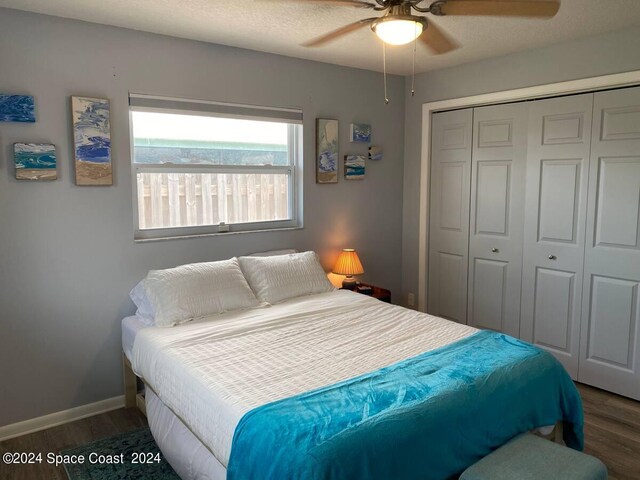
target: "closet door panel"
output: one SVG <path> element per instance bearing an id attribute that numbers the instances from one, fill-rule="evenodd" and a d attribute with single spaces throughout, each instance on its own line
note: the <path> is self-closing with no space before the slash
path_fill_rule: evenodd
<path id="1" fill-rule="evenodd" d="M 463 203 L 468 200 L 468 194 L 465 190 L 465 165 L 461 163 L 454 163 L 440 165 L 441 176 L 440 201 L 440 222 L 439 227 L 446 232 L 449 231 L 459 233 L 464 229 L 462 216 L 464 212 Z M 464 219 L 465 223 L 468 220 Z"/>
<path id="2" fill-rule="evenodd" d="M 583 159 L 571 159 L 567 160 L 541 160 L 539 203 L 539 228 L 538 241 L 575 243 L 577 238 L 578 209 L 580 198 L 581 174 Z"/>
<path id="3" fill-rule="evenodd" d="M 579 378 L 578 380 L 640 400 L 640 345 L 638 329 L 640 321 L 640 180 L 640 87 L 599 93 L 595 94 L 587 221 L 587 238 L 584 268 L 585 277 L 583 296 Z"/>
<path id="4" fill-rule="evenodd" d="M 626 156 L 624 157 L 603 157 L 599 158 L 600 166 L 596 205 L 595 246 L 599 247 L 608 246 L 615 248 L 638 248 L 639 217 L 640 209 L 639 203 L 633 200 L 638 196 L 640 172 L 640 156 Z"/>
<path id="5" fill-rule="evenodd" d="M 439 282 L 437 290 L 438 294 L 438 298 L 434 299 L 438 307 L 438 316 L 462 322 L 466 317 L 465 307 L 466 303 L 466 257 L 462 255 L 438 252 L 437 265 L 434 267 L 437 269 Z M 464 299 L 460 294 L 460 292 L 465 292 Z"/>
<path id="6" fill-rule="evenodd" d="M 639 311 L 636 307 L 638 299 L 638 282 L 610 278 L 593 275 L 591 289 L 591 309 L 589 321 L 589 337 L 587 341 L 587 357 L 603 363 L 621 367 L 628 370 L 633 368 L 633 334 L 636 329 Z"/>
<path id="7" fill-rule="evenodd" d="M 510 161 L 502 162 L 484 162 L 477 162 L 477 185 L 476 194 L 475 227 L 476 234 L 495 235 L 508 235 L 508 222 L 510 202 Z"/>
<path id="8" fill-rule="evenodd" d="M 551 349 L 569 353 L 571 348 L 571 331 L 573 316 L 573 300 L 575 293 L 575 273 L 542 268 L 537 268 L 536 273 L 534 299 L 535 297 L 534 314 L 534 320 L 536 327 L 536 343 Z"/>
<path id="9" fill-rule="evenodd" d="M 486 259 L 475 258 L 475 264 L 472 270 L 474 274 L 473 281 L 473 290 L 471 296 L 473 300 L 473 325 L 498 331 L 505 331 L 506 303 L 506 285 L 509 262 L 498 261 Z"/>
<path id="10" fill-rule="evenodd" d="M 471 159 L 472 109 L 433 114 L 432 120 L 432 142 L 430 179 L 430 214 L 428 300 L 427 312 L 459 322 L 466 323 L 469 216 L 469 202 Z"/>
<path id="11" fill-rule="evenodd" d="M 549 351 L 560 360 L 573 378 L 577 378 L 580 334 L 580 322 L 586 212 L 593 94 L 536 101 L 529 104 L 528 156 L 526 170 L 526 188 L 522 288 L 521 337 Z"/>
<path id="12" fill-rule="evenodd" d="M 470 325 L 501 331 L 517 337 L 519 333 L 521 265 L 522 261 L 522 225 L 524 192 L 524 174 L 526 154 L 526 104 L 516 104 L 474 108 L 474 135 L 472 159 L 471 204 L 469 250 L 469 280 L 468 317 Z"/>

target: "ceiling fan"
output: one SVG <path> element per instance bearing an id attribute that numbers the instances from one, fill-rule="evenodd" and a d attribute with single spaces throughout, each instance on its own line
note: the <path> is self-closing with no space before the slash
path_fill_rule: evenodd
<path id="1" fill-rule="evenodd" d="M 560 0 L 434 0 L 427 6 L 419 6 L 426 0 L 294 0 L 300 2 L 310 2 L 369 9 L 384 13 L 380 16 L 367 18 L 349 24 L 306 42 L 302 46 L 311 47 L 319 47 L 364 27 L 369 25 L 372 30 L 383 42 L 384 100 L 388 105 L 386 63 L 386 45 L 402 45 L 413 42 L 413 69 L 411 95 L 414 96 L 416 45 L 418 40 L 436 54 L 443 54 L 459 48 L 459 44 L 442 30 L 430 19 L 421 15 L 415 15 L 413 11 L 430 14 L 434 16 L 491 16 L 553 18 L 560 8 Z"/>
<path id="2" fill-rule="evenodd" d="M 451 38 L 427 17 L 413 14 L 412 10 L 422 13 L 429 13 L 435 16 L 497 16 L 551 18 L 559 11 L 560 0 L 437 0 L 426 6 L 419 6 L 425 0 L 376 0 L 372 1 L 362 0 L 296 0 L 304 2 L 308 1 L 367 9 L 386 13 L 381 16 L 366 18 L 344 26 L 307 42 L 303 45 L 309 47 L 319 47 L 368 25 L 385 44 L 402 45 L 418 39 L 435 54 L 444 54 L 459 47 L 458 43 Z"/>

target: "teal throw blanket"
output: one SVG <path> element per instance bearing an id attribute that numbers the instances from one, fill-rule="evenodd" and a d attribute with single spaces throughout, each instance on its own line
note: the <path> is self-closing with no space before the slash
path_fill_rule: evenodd
<path id="1" fill-rule="evenodd" d="M 324 479 L 445 479 L 457 474 L 518 434 L 542 426 L 564 421 L 564 440 L 573 449 L 583 449 L 583 414 L 579 393 L 563 367 L 548 353 L 527 343 L 499 333 L 482 331 L 458 342 L 345 381 L 258 407 L 245 414 L 236 428 L 228 468 L 228 480 L 251 479 Z"/>

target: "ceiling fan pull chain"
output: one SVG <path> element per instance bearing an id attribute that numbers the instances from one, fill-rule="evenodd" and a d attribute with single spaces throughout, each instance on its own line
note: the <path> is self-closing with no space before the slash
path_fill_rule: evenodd
<path id="1" fill-rule="evenodd" d="M 416 53 L 417 39 L 419 35 L 418 36 L 417 28 L 417 24 L 413 27 L 415 28 L 416 36 L 414 39 L 413 57 L 412 74 L 412 82 L 411 97 L 415 96 L 415 69 Z"/>
<path id="2" fill-rule="evenodd" d="M 385 104 L 389 104 L 389 100 L 387 94 L 387 83 L 386 62 L 386 46 L 385 42 L 381 42 L 383 43 L 383 68 L 384 86 L 384 90 Z"/>

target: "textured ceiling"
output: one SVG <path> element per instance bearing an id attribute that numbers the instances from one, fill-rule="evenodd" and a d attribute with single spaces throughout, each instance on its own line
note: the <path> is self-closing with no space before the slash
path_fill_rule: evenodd
<path id="1" fill-rule="evenodd" d="M 370 10 L 299 0 L 226 0 L 0 0 L 0 6 L 191 39 L 378 71 L 382 71 L 382 44 L 368 27 L 321 48 L 306 48 L 299 45 L 305 41 L 348 23 L 379 14 Z M 439 17 L 434 21 L 462 44 L 461 49 L 436 57 L 419 45 L 416 57 L 416 71 L 420 72 L 447 67 L 596 34 L 640 25 L 640 0 L 563 0 L 558 15 L 550 20 L 479 17 Z M 387 48 L 388 70 L 392 73 L 406 75 L 411 73 L 412 45 Z"/>

